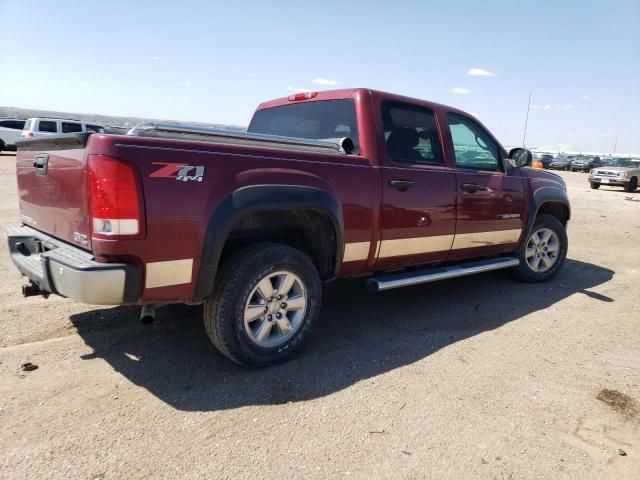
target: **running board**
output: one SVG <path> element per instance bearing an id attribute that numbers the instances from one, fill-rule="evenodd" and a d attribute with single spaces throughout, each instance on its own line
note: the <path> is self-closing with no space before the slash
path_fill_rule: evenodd
<path id="1" fill-rule="evenodd" d="M 442 280 L 518 266 L 519 260 L 513 257 L 502 257 L 492 259 L 472 262 L 444 267 L 438 267 L 419 271 L 415 271 L 391 274 L 383 276 L 369 278 L 366 283 L 367 290 L 382 291 L 397 288 Z"/>

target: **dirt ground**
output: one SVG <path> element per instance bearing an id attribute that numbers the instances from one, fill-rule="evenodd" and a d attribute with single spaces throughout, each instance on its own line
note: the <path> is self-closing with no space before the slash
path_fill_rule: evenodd
<path id="1" fill-rule="evenodd" d="M 169 307 L 160 311 L 155 325 L 141 326 L 136 307 L 95 308 L 59 298 L 23 298 L 20 293 L 21 279 L 8 258 L 3 241 L 0 252 L 0 479 L 276 478 L 591 479 L 640 479 L 640 193 L 630 194 L 614 188 L 589 189 L 585 174 L 565 172 L 574 213 L 569 228 L 570 249 L 566 264 L 556 278 L 547 284 L 525 285 L 500 272 L 375 294 L 363 290 L 361 281 L 338 281 L 326 286 L 321 321 L 304 353 L 285 365 L 259 371 L 238 368 L 216 352 L 205 337 L 200 307 Z M 0 225 L 18 221 L 14 156 L 0 155 Z M 25 373 L 20 367 L 27 361 L 39 366 Z"/>

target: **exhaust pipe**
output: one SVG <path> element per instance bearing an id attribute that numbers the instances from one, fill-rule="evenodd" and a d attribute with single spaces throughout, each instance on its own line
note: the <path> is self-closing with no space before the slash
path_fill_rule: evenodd
<path id="1" fill-rule="evenodd" d="M 155 321 L 156 311 L 156 305 L 143 305 L 141 310 L 140 319 L 141 323 L 145 325 L 149 325 Z"/>

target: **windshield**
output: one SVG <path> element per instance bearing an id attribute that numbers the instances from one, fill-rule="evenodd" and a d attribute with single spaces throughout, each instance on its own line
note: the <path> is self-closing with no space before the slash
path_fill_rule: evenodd
<path id="1" fill-rule="evenodd" d="M 609 165 L 609 166 L 616 167 L 617 167 L 640 168 L 640 161 L 634 161 L 626 159 L 613 159 Z"/>
<path id="2" fill-rule="evenodd" d="M 326 139 L 336 139 L 346 137 L 351 138 L 358 151 L 358 134 L 354 101 L 345 99 L 297 103 L 260 110 L 256 112 L 248 129 L 248 132 L 319 140 Z"/>

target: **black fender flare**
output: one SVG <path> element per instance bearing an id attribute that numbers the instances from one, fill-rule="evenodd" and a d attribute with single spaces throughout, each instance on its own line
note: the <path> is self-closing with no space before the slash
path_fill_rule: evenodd
<path id="1" fill-rule="evenodd" d="M 547 187 L 549 186 L 539 188 L 533 192 L 532 198 L 528 210 L 528 215 L 526 233 L 523 239 L 524 240 L 528 239 L 531 233 L 535 219 L 541 207 L 547 203 L 557 203 L 563 205 L 567 210 L 567 222 L 570 218 L 571 214 L 570 202 L 567 193 L 564 189 L 557 187 Z"/>
<path id="2" fill-rule="evenodd" d="M 202 300 L 213 293 L 217 269 L 225 243 L 235 223 L 245 215 L 261 211 L 286 210 L 295 209 L 313 210 L 322 213 L 328 217 L 332 224 L 336 235 L 336 254 L 334 274 L 338 272 L 342 261 L 344 244 L 343 239 L 344 226 L 341 206 L 333 196 L 324 190 L 315 187 L 292 185 L 255 185 L 240 188 L 227 195 L 217 207 L 211 216 L 206 229 L 199 269 L 196 280 L 194 300 Z"/>

